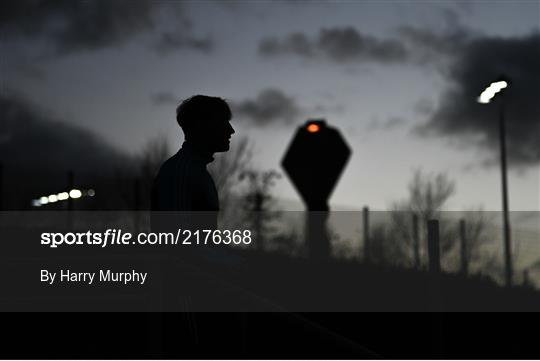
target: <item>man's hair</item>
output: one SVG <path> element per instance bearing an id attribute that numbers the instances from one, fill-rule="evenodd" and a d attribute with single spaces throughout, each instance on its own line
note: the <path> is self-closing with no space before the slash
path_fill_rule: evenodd
<path id="1" fill-rule="evenodd" d="M 176 119 L 179 125 L 182 129 L 185 135 L 192 134 L 205 129 L 205 127 L 210 125 L 216 119 L 220 117 L 225 117 L 229 120 L 232 116 L 231 111 L 226 101 L 221 98 L 202 95 L 195 95 L 182 101 L 176 110 Z"/>

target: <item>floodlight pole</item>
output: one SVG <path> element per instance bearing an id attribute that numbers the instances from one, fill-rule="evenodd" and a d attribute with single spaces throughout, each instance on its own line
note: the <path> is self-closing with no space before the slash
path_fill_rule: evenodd
<path id="1" fill-rule="evenodd" d="M 67 175 L 68 181 L 68 192 L 71 192 L 72 189 L 74 189 L 74 173 L 71 169 L 69 172 L 68 170 L 68 177 Z M 67 203 L 68 211 L 73 211 L 73 201 L 72 197 L 69 197 Z"/>
<path id="2" fill-rule="evenodd" d="M 507 164 L 506 145 L 506 131 L 505 118 L 504 95 L 501 94 L 499 101 L 499 121 L 500 153 L 502 188 L 503 221 L 504 242 L 505 272 L 505 280 L 508 287 L 512 286 L 513 271 L 512 260 L 511 239 L 508 198 Z"/>

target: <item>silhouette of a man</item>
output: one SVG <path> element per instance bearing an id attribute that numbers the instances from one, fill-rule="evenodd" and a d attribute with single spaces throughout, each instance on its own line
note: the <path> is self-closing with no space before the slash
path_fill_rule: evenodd
<path id="1" fill-rule="evenodd" d="M 228 104 L 221 98 L 202 95 L 196 95 L 180 103 L 176 110 L 176 119 L 185 136 L 185 140 L 180 150 L 162 165 L 154 181 L 152 192 L 152 211 L 208 211 L 217 212 L 219 208 L 219 201 L 217 191 L 213 180 L 206 167 L 213 159 L 214 152 L 228 152 L 230 145 L 230 138 L 235 132 L 230 123 L 232 115 Z"/>

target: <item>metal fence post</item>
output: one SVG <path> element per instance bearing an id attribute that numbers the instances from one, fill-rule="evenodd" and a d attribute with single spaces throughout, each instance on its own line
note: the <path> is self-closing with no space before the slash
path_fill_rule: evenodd
<path id="1" fill-rule="evenodd" d="M 419 270 L 421 264 L 420 257 L 420 249 L 419 228 L 419 222 L 418 215 L 413 213 L 412 216 L 412 233 L 413 239 L 414 261 L 414 267 Z"/>
<path id="2" fill-rule="evenodd" d="M 433 273 L 440 273 L 440 252 L 439 229 L 439 220 L 428 220 L 428 245 L 429 267 L 429 271 Z"/>
<path id="3" fill-rule="evenodd" d="M 466 227 L 465 220 L 461 219 L 459 222 L 460 234 L 460 246 L 461 268 L 461 273 L 466 276 L 468 273 L 468 262 L 469 264 L 468 253 L 466 235 Z"/>
<path id="4" fill-rule="evenodd" d="M 363 227 L 364 249 L 364 260 L 365 262 L 369 262 L 371 257 L 370 252 L 371 244 L 370 246 L 369 229 L 369 209 L 366 205 L 364 208 L 363 206 Z"/>

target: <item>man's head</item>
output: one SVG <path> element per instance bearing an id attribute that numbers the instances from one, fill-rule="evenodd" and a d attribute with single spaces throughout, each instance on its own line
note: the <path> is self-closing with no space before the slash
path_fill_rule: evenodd
<path id="1" fill-rule="evenodd" d="M 225 100 L 217 97 L 213 97 L 202 95 L 195 95 L 183 101 L 176 109 L 176 118 L 185 135 L 185 139 L 206 149 L 212 152 L 221 152 L 228 151 L 230 146 L 230 138 L 235 132 L 230 123 L 232 115 L 229 107 Z"/>

